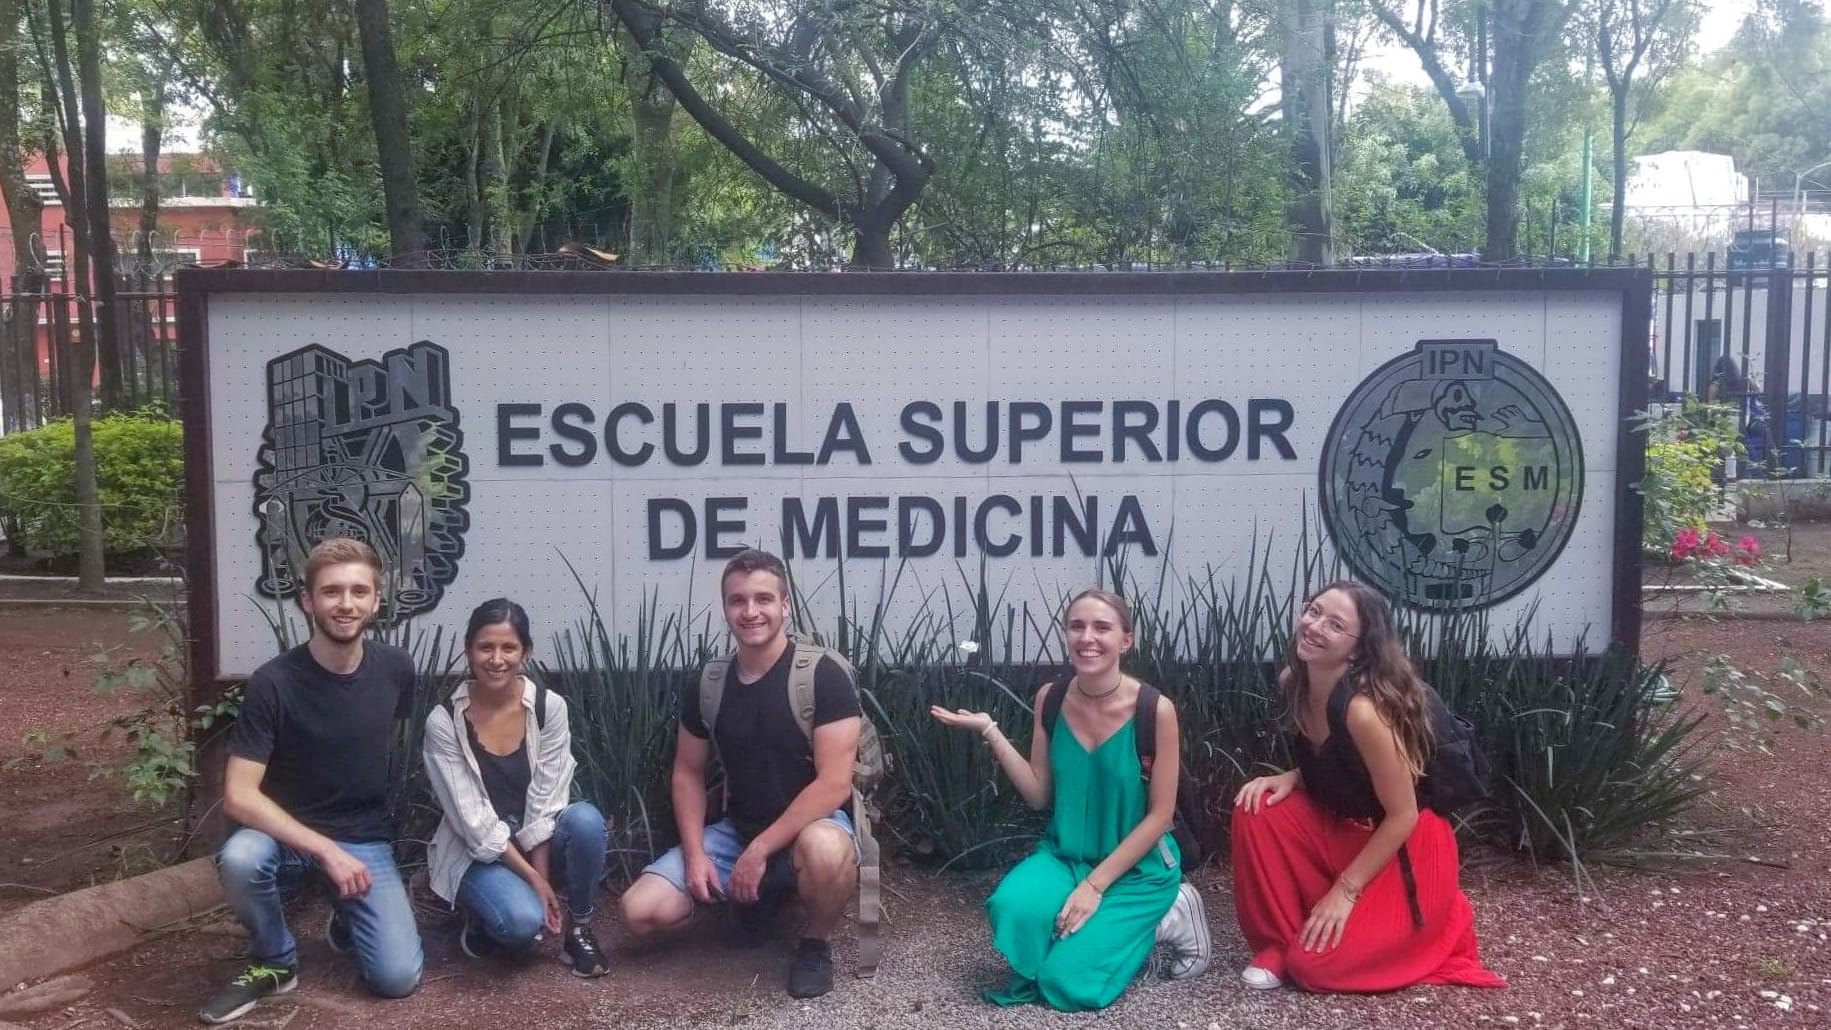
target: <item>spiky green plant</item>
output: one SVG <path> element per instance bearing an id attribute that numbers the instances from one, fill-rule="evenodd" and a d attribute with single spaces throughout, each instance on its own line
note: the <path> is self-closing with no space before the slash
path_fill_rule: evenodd
<path id="1" fill-rule="evenodd" d="M 942 869 L 999 864 L 1031 845 L 1042 824 L 996 771 L 980 740 L 938 724 L 927 713 L 930 704 L 990 711 L 1021 748 L 1030 736 L 1034 690 L 1066 668 L 1059 607 L 1081 584 L 1064 585 L 1050 605 L 1014 602 L 982 563 L 939 583 L 919 583 L 906 566 L 885 566 L 875 596 L 854 597 L 843 565 L 822 583 L 806 583 L 790 568 L 796 632 L 838 649 L 856 665 L 865 710 L 883 732 L 893 765 L 877 797 L 884 811 L 880 841 Z M 1496 768 L 1488 806 L 1465 814 L 1464 829 L 1474 839 L 1574 863 L 1626 860 L 1658 850 L 1657 834 L 1701 794 L 1698 718 L 1675 710 L 1657 669 L 1620 650 L 1574 656 L 1534 633 L 1531 616 L 1500 632 L 1481 613 L 1448 617 L 1402 611 L 1401 628 L 1425 675 L 1450 706 L 1473 720 Z M 1210 844 L 1223 845 L 1230 798 L 1245 778 L 1289 765 L 1288 746 L 1274 723 L 1283 701 L 1276 679 L 1300 600 L 1341 571 L 1312 521 L 1304 522 L 1292 554 L 1273 565 L 1274 540 L 1253 534 L 1246 568 L 1230 576 L 1212 568 L 1174 582 L 1165 571 L 1142 583 L 1117 559 L 1089 569 L 1089 581 L 1120 585 L 1135 604 L 1139 637 L 1126 671 L 1159 686 L 1180 708 L 1185 761 L 1214 820 Z M 614 821 L 613 864 L 627 877 L 675 837 L 667 786 L 678 697 L 707 658 L 728 648 L 724 625 L 709 606 L 663 610 L 654 594 L 643 599 L 630 626 L 614 626 L 575 572 L 584 603 L 579 622 L 557 634 L 537 674 L 569 701 L 580 791 Z"/>

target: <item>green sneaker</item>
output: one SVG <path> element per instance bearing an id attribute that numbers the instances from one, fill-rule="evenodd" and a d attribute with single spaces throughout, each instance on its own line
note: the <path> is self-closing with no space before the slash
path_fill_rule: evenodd
<path id="1" fill-rule="evenodd" d="M 248 1013 L 261 998 L 287 993 L 297 986 L 296 969 L 254 961 L 197 1013 L 200 1020 L 209 1024 L 220 1024 L 232 1021 Z"/>

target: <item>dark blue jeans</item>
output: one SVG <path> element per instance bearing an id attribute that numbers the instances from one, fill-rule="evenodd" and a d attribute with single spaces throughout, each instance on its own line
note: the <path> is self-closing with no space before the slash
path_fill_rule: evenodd
<path id="1" fill-rule="evenodd" d="M 538 895 L 525 879 L 501 862 L 473 863 L 460 880 L 456 903 L 469 914 L 488 937 L 509 952 L 518 953 L 530 948 L 544 921 L 544 910 Z M 559 816 L 550 846 L 549 869 L 555 891 L 563 898 L 574 924 L 583 924 L 593 916 L 596 887 L 604 873 L 606 853 L 606 826 L 604 818 L 591 803 L 581 801 L 570 804 Z"/>
<path id="2" fill-rule="evenodd" d="M 371 992 L 394 999 L 411 994 L 419 983 L 423 968 L 423 953 L 411 905 L 388 842 L 340 843 L 341 847 L 368 868 L 372 888 L 362 897 L 334 902 L 351 936 L 358 965 Z M 296 942 L 285 921 L 281 891 L 293 889 L 316 864 L 315 859 L 256 830 L 241 827 L 226 840 L 217 857 L 219 877 L 226 900 L 250 935 L 250 954 L 256 961 L 297 968 Z"/>

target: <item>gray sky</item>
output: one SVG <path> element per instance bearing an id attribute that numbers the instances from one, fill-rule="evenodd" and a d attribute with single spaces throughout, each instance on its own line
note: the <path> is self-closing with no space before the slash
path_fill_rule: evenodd
<path id="1" fill-rule="evenodd" d="M 1756 0 L 1693 0 L 1704 12 L 1697 38 L 1699 53 L 1711 53 L 1727 44 L 1748 14 L 1754 10 Z M 1430 81 L 1423 73 L 1415 56 L 1403 44 L 1388 41 L 1370 51 L 1362 64 L 1364 70 L 1377 72 L 1388 78 L 1428 87 Z"/>

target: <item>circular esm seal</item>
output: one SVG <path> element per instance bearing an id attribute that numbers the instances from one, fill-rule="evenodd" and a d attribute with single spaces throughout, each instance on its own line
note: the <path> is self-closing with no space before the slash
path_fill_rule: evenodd
<path id="1" fill-rule="evenodd" d="M 1583 453 L 1577 428 L 1564 401 L 1537 371 L 1488 340 L 1428 340 L 1374 372 L 1355 389 L 1333 419 L 1319 472 L 1323 513 L 1335 547 L 1352 570 L 1399 603 L 1422 610 L 1449 612 L 1483 608 L 1519 593 L 1553 565 L 1576 523 L 1583 486 Z"/>

